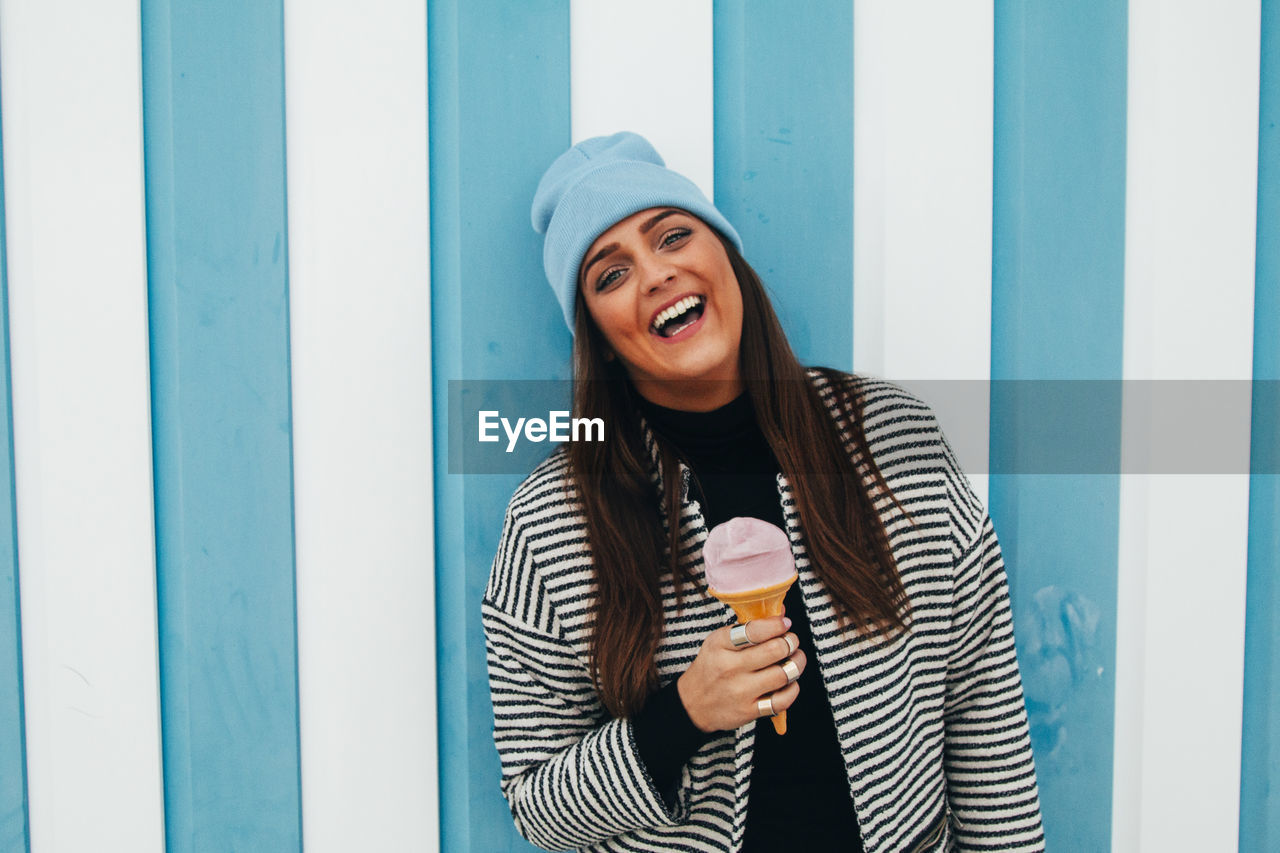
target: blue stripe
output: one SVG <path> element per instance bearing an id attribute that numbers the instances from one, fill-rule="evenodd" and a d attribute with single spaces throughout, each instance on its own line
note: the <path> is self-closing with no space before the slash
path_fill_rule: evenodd
<path id="1" fill-rule="evenodd" d="M 7 258 L 4 219 L 4 189 L 3 166 L 0 161 L 0 405 L 4 406 L 0 414 L 0 500 L 0 685 L 5 686 L 0 691 L 0 851 L 29 851 L 29 827 L 25 754 L 25 726 L 23 700 L 22 657 L 14 466 L 12 405 L 8 321 Z"/>
<path id="2" fill-rule="evenodd" d="M 992 379 L 1118 379 L 1122 371 L 1127 49 L 1127 4 L 1093 0 L 1078 4 L 996 4 L 995 45 Z M 1010 571 L 1021 664 L 1032 730 L 1049 849 L 1102 850 L 1110 846 L 1119 483 L 1118 476 L 992 475 L 990 482 L 991 511 Z M 1036 413 L 1021 409 L 1011 383 L 993 386 L 990 442 L 993 471 L 1018 454 L 1019 421 Z M 1115 405 L 1095 414 L 1094 428 L 1103 441 L 1119 442 L 1118 397 Z"/>
<path id="3" fill-rule="evenodd" d="M 281 1 L 211 4 L 188 0 L 143 0 L 142 23 L 157 574 L 166 832 L 168 850 L 301 850 L 301 813 L 293 536 L 285 188 L 283 14 Z"/>
<path id="4" fill-rule="evenodd" d="M 1280 846 L 1280 679 L 1280 527 L 1280 475 L 1256 473 L 1250 479 L 1249 532 L 1239 850 L 1273 850 Z M 1254 470 L 1276 471 L 1275 462 L 1280 456 L 1280 172 L 1280 1 L 1262 0 L 1256 272 L 1253 378 L 1269 384 L 1254 386 L 1251 457 Z"/>
<path id="5" fill-rule="evenodd" d="M 746 258 L 763 279 L 791 343 L 802 362 L 852 370 L 853 254 L 853 5 L 846 0 L 816 0 L 799 5 L 781 0 L 742 3 L 731 0 L 714 2 L 715 204 L 742 235 Z"/>
<path id="6" fill-rule="evenodd" d="M 506 504 L 520 477 L 448 475 L 448 381 L 465 378 L 495 380 L 568 378 L 569 336 L 541 268 L 541 238 L 531 230 L 529 208 L 539 177 L 552 160 L 570 145 L 569 8 L 568 0 L 551 0 L 514 4 L 497 0 L 442 0 L 428 4 L 433 368 L 435 440 L 435 540 L 442 850 L 481 852 L 535 849 L 519 838 L 498 786 L 499 764 L 492 737 L 492 718 L 479 605 L 497 545 Z M 524 392 L 516 386 L 497 409 L 520 410 Z"/>

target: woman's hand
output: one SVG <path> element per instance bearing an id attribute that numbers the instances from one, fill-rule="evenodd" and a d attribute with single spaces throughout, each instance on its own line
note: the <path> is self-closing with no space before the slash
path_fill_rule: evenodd
<path id="1" fill-rule="evenodd" d="M 692 722 L 703 732 L 735 729 L 760 716 L 756 701 L 769 695 L 775 714 L 793 705 L 799 693 L 799 683 L 788 683 L 788 675 L 781 665 L 788 658 L 795 663 L 798 673 L 804 670 L 807 660 L 795 634 L 787 632 L 791 621 L 780 616 L 755 620 L 747 623 L 746 629 L 751 645 L 735 648 L 730 639 L 731 626 L 723 627 L 709 634 L 703 643 L 695 660 L 677 682 L 677 691 Z"/>

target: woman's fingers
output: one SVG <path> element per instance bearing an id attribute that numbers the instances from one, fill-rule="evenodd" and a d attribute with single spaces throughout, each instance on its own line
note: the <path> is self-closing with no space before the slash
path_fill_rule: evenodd
<path id="1" fill-rule="evenodd" d="M 753 674 L 753 687 L 761 694 L 780 690 L 793 684 L 804 670 L 807 663 L 807 658 L 802 650 L 797 650 L 794 654 L 780 661 L 773 661 Z"/>
<path id="2" fill-rule="evenodd" d="M 723 636 L 723 647 L 731 649 L 747 648 L 765 643 L 770 639 L 783 635 L 790 626 L 790 621 L 784 617 L 778 616 L 753 620 L 744 624 L 725 628 L 719 631 Z M 735 643 L 735 631 L 737 639 L 745 639 L 745 645 L 741 643 Z"/>
<path id="3" fill-rule="evenodd" d="M 769 698 L 775 715 L 790 708 L 799 696 L 799 684 L 792 683 L 783 688 L 761 696 L 760 699 Z"/>
<path id="4" fill-rule="evenodd" d="M 695 660 L 678 680 L 677 687 L 682 702 L 692 722 L 702 731 L 734 729 L 759 716 L 757 703 L 766 696 L 774 696 L 774 711 L 783 710 L 796 700 L 800 687 L 794 682 L 804 670 L 807 660 L 795 634 L 788 631 L 789 622 L 780 616 L 751 621 L 744 626 L 724 627 L 707 636 Z M 733 629 L 741 636 L 744 631 L 751 644 L 735 646 L 730 635 Z"/>
<path id="5" fill-rule="evenodd" d="M 789 657 L 797 651 L 799 647 L 798 639 L 794 633 L 788 633 L 753 646 L 744 648 L 736 652 L 736 659 L 742 670 L 751 671 L 762 669 L 771 664 L 779 662 Z"/>

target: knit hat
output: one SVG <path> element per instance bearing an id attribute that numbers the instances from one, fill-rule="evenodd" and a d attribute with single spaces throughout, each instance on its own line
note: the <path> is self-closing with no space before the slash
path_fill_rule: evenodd
<path id="1" fill-rule="evenodd" d="M 646 209 L 662 206 L 684 209 L 716 229 L 742 252 L 742 242 L 734 228 L 690 180 L 666 168 L 662 158 L 646 139 L 629 131 L 582 141 L 557 158 L 542 177 L 532 203 L 532 223 L 535 231 L 544 234 L 544 269 L 571 333 L 574 327 L 574 304 L 579 268 L 588 249 L 600 235 L 622 219 Z"/>

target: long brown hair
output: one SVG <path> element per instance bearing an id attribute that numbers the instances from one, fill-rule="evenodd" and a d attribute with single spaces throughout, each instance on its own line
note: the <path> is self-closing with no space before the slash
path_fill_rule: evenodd
<path id="1" fill-rule="evenodd" d="M 662 574 L 670 572 L 679 602 L 684 584 L 693 582 L 678 562 L 681 494 L 677 451 L 655 433 L 662 486 L 662 501 L 656 501 L 651 458 L 640 425 L 634 388 L 590 316 L 579 288 L 575 323 L 573 416 L 603 419 L 611 434 L 605 442 L 570 442 L 567 453 L 586 517 L 595 578 L 589 666 L 603 704 L 615 717 L 637 712 L 658 684 L 656 656 L 663 628 Z M 834 599 L 844 628 L 888 637 L 905 627 L 908 603 L 874 500 L 892 494 L 866 448 L 861 402 L 843 373 L 822 368 L 843 414 L 838 426 L 790 347 L 758 276 L 731 243 L 721 238 L 742 293 L 743 323 L 739 357 L 740 371 L 760 428 L 793 490 L 812 567 Z M 857 467 L 842 443 L 840 427 L 852 434 Z"/>

